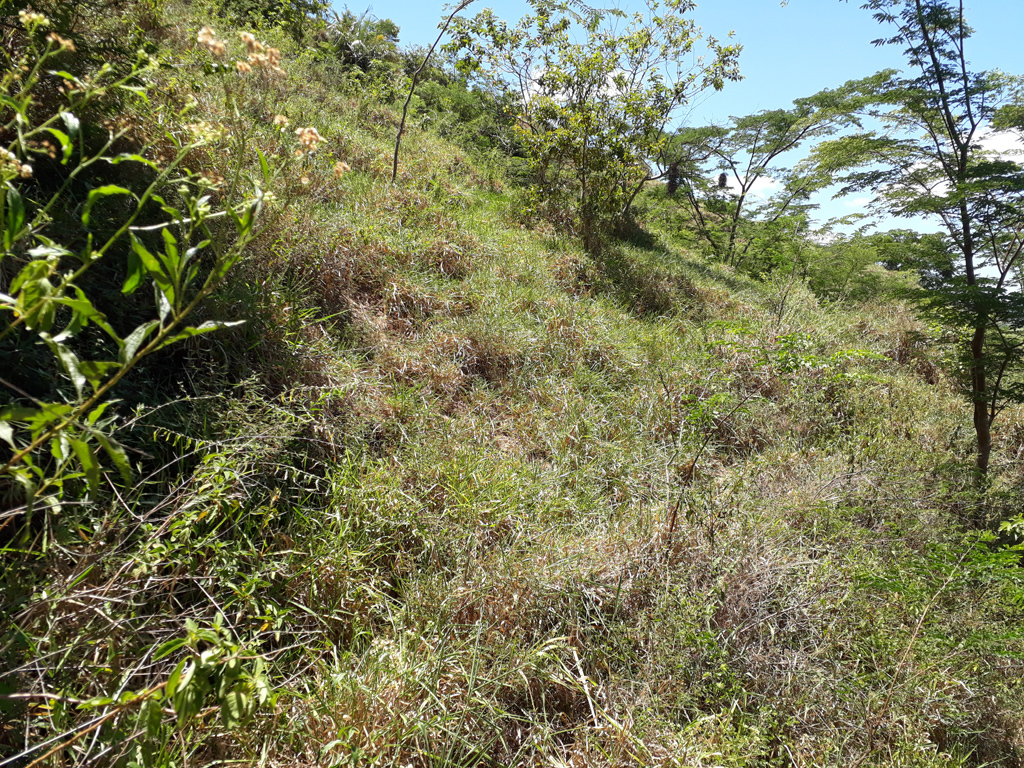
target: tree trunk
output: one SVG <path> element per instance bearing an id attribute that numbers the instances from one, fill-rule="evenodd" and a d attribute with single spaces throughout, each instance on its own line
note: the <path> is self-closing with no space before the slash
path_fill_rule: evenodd
<path id="1" fill-rule="evenodd" d="M 991 437 L 991 420 L 989 416 L 987 383 L 986 378 L 986 364 L 984 358 L 984 346 L 986 331 L 985 325 L 979 325 L 975 330 L 970 344 L 973 411 L 973 418 L 977 441 L 977 450 L 976 467 L 982 480 L 987 474 L 992 446 Z"/>
<path id="2" fill-rule="evenodd" d="M 620 217 L 625 220 L 628 216 L 632 205 L 638 195 L 642 190 L 647 181 L 651 179 L 646 177 L 633 188 L 631 194 L 627 188 L 626 192 L 627 196 L 626 201 L 620 213 Z"/>

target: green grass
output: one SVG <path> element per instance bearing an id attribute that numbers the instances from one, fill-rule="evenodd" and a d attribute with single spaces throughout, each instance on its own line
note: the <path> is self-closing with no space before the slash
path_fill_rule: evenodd
<path id="1" fill-rule="evenodd" d="M 95 546 L 71 543 L 44 564 L 23 564 L 23 611 L 11 619 L 27 637 L 13 687 L 83 698 L 163 679 L 175 658 L 150 663 L 150 646 L 181 633 L 185 617 L 208 623 L 220 612 L 239 641 L 267 659 L 280 698 L 246 727 L 229 733 L 209 714 L 162 753 L 166 765 L 231 760 L 263 765 L 1019 766 L 1024 749 L 1020 570 L 982 535 L 993 513 L 972 490 L 969 416 L 925 327 L 899 302 L 849 307 L 822 303 L 800 282 L 751 280 L 684 250 L 652 221 L 644 243 L 613 242 L 596 258 L 553 230 L 524 223 L 515 189 L 499 189 L 465 152 L 414 126 L 404 142 L 399 183 L 387 178 L 396 112 L 294 50 L 287 79 L 250 94 L 246 115 L 255 120 L 286 113 L 295 125 L 315 124 L 325 139 L 300 179 L 290 179 L 247 261 L 207 313 L 248 319 L 244 328 L 195 341 L 182 361 L 190 381 L 187 401 L 141 416 L 131 439 L 169 463 L 131 493 L 105 498 L 80 514 L 100 531 Z M 203 21 L 182 8 L 164 42 L 178 88 L 208 93 L 196 52 L 183 50 Z M 37 709 L 15 712 L 18 729 L 0 738 L 6 753 L 43 740 L 84 717 L 70 710 L 62 724 Z M 993 486 L 1019 490 L 1020 412 L 1003 419 Z M 96 746 L 69 753 L 68 762 L 102 762 L 126 734 L 103 730 Z M 255 140 L 266 151 L 285 151 L 288 141 L 268 127 Z M 197 114 L 215 121 L 220 105 L 200 96 Z M 337 160 L 353 168 L 335 180 Z"/>

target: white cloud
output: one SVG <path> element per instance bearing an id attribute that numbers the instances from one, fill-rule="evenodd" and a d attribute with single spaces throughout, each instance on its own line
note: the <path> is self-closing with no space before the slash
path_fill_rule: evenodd
<path id="1" fill-rule="evenodd" d="M 1019 163 L 1022 159 L 1021 154 L 1024 150 L 1024 140 L 1017 134 L 1007 131 L 992 131 L 980 138 L 979 143 L 985 150 L 997 153 L 1002 159 L 1013 160 Z"/>
<path id="2" fill-rule="evenodd" d="M 861 197 L 850 199 L 844 199 L 842 202 L 843 206 L 850 208 L 854 208 L 863 209 L 873 202 L 873 198 Z"/>
<path id="3" fill-rule="evenodd" d="M 781 189 L 781 182 L 766 176 L 762 176 L 755 180 L 751 187 L 748 191 L 748 195 L 757 198 L 766 199 L 772 194 Z M 728 176 L 727 187 L 733 194 L 738 194 L 740 190 L 736 179 L 731 174 Z"/>
<path id="4" fill-rule="evenodd" d="M 781 189 L 781 183 L 769 177 L 759 177 L 754 183 L 751 188 L 751 192 L 755 194 L 764 193 L 770 194 Z"/>

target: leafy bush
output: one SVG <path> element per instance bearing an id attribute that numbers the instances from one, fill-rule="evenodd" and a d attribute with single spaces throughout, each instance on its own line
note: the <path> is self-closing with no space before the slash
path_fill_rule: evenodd
<path id="1" fill-rule="evenodd" d="M 246 156 L 255 131 L 280 135 L 288 122 L 281 116 L 272 126 L 243 121 L 237 108 L 241 79 L 279 72 L 280 53 L 243 33 L 248 58 L 230 66 L 220 61 L 229 51 L 208 27 L 200 31 L 198 41 L 213 57 L 206 67 L 222 86 L 227 125 L 202 120 L 185 125 L 185 114 L 147 113 L 147 83 L 156 73 L 156 62 L 145 55 L 124 75 L 107 63 L 83 78 L 50 66 L 76 52 L 74 41 L 48 29 L 51 20 L 34 10 L 19 14 L 29 45 L 0 81 L 0 134 L 9 140 L 0 153 L 0 268 L 6 293 L 0 294 L 0 353 L 19 362 L 0 379 L 5 395 L 0 410 L 2 509 L 0 513 L 0 561 L 3 571 L 3 687 L 19 683 L 25 700 L 45 703 L 48 709 L 3 705 L 25 720 L 23 754 L 38 760 L 66 748 L 87 759 L 99 748 L 145 765 L 164 765 L 180 747 L 174 737 L 213 702 L 219 709 L 225 729 L 235 729 L 271 698 L 263 661 L 241 645 L 222 617 L 197 614 L 197 622 L 143 607 L 146 590 L 124 591 L 131 562 L 88 564 L 92 537 L 116 539 L 136 555 L 135 565 L 146 574 L 148 548 L 167 545 L 146 521 L 153 509 L 125 524 L 120 514 L 142 510 L 134 486 L 140 464 L 128 457 L 139 448 L 114 436 L 125 426 L 125 411 L 114 398 L 142 362 L 200 336 L 238 323 L 211 319 L 194 326 L 186 323 L 218 289 L 258 235 L 275 187 L 296 160 L 315 150 L 320 137 L 313 127 L 297 129 L 298 149 L 268 159 L 261 151 L 253 173 Z M 137 632 L 105 639 L 87 618 L 69 619 L 67 599 L 84 580 L 101 576 L 119 606 L 141 601 L 113 621 Z M 227 151 L 233 162 L 224 180 L 186 169 L 211 146 Z M 98 123 L 111 96 L 132 105 L 138 120 Z M 78 574 L 56 591 L 34 592 L 58 561 Z M 85 647 L 122 654 L 127 666 L 90 670 Z M 144 306 L 142 287 L 153 291 L 147 318 L 126 325 Z M 133 507 L 118 511 L 110 503 L 129 496 Z M 36 611 L 40 599 L 51 602 L 54 610 Z M 59 734 L 51 739 L 36 739 L 48 727 Z M 17 751 L 5 730 L 3 749 Z M 165 718 L 164 702 L 173 707 L 174 720 Z"/>
<path id="2" fill-rule="evenodd" d="M 323 17 L 330 4 L 324 0 L 219 0 L 220 14 L 228 17 L 233 23 L 248 27 L 278 27 L 284 30 L 298 43 L 306 42 L 314 35 L 322 32 L 324 25 Z"/>
<path id="3" fill-rule="evenodd" d="M 649 1 L 642 12 L 598 11 L 579 4 L 533 3 L 535 11 L 511 28 L 487 9 L 472 19 L 455 18 L 449 52 L 460 54 L 459 69 L 498 91 L 510 93 L 518 106 L 517 125 L 529 162 L 540 211 L 579 234 L 591 248 L 608 225 L 625 218 L 635 197 L 653 176 L 648 160 L 658 157 L 667 140 L 664 129 L 682 104 L 705 88 L 721 88 L 725 80 L 738 78 L 735 60 L 739 49 L 708 40 L 709 60 L 688 61 L 701 32 L 694 21 L 683 16 L 691 7 L 681 0 Z M 576 39 L 575 28 L 583 30 L 582 40 Z"/>

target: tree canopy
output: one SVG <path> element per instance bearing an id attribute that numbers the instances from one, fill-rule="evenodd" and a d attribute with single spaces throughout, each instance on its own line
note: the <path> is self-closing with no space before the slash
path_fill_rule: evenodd
<path id="1" fill-rule="evenodd" d="M 969 67 L 968 42 L 972 33 L 961 5 L 947 0 L 872 0 L 864 6 L 892 33 L 875 44 L 903 46 L 910 74 L 888 70 L 845 86 L 861 94 L 863 112 L 881 127 L 819 144 L 813 155 L 821 172 L 842 176 L 842 194 L 868 189 L 875 194 L 875 207 L 903 217 L 923 215 L 933 218 L 943 226 L 956 257 L 950 278 L 932 284 L 927 303 L 968 334 L 965 351 L 977 444 L 977 469 L 982 476 L 987 472 L 991 447 L 991 425 L 1007 397 L 1015 399 L 1022 393 L 1006 374 L 1019 360 L 1024 309 L 1019 294 L 1008 291 L 1024 249 L 1024 169 L 1018 161 L 988 148 L 986 142 L 999 127 L 1018 125 L 1023 78 L 996 71 L 975 72 Z"/>

